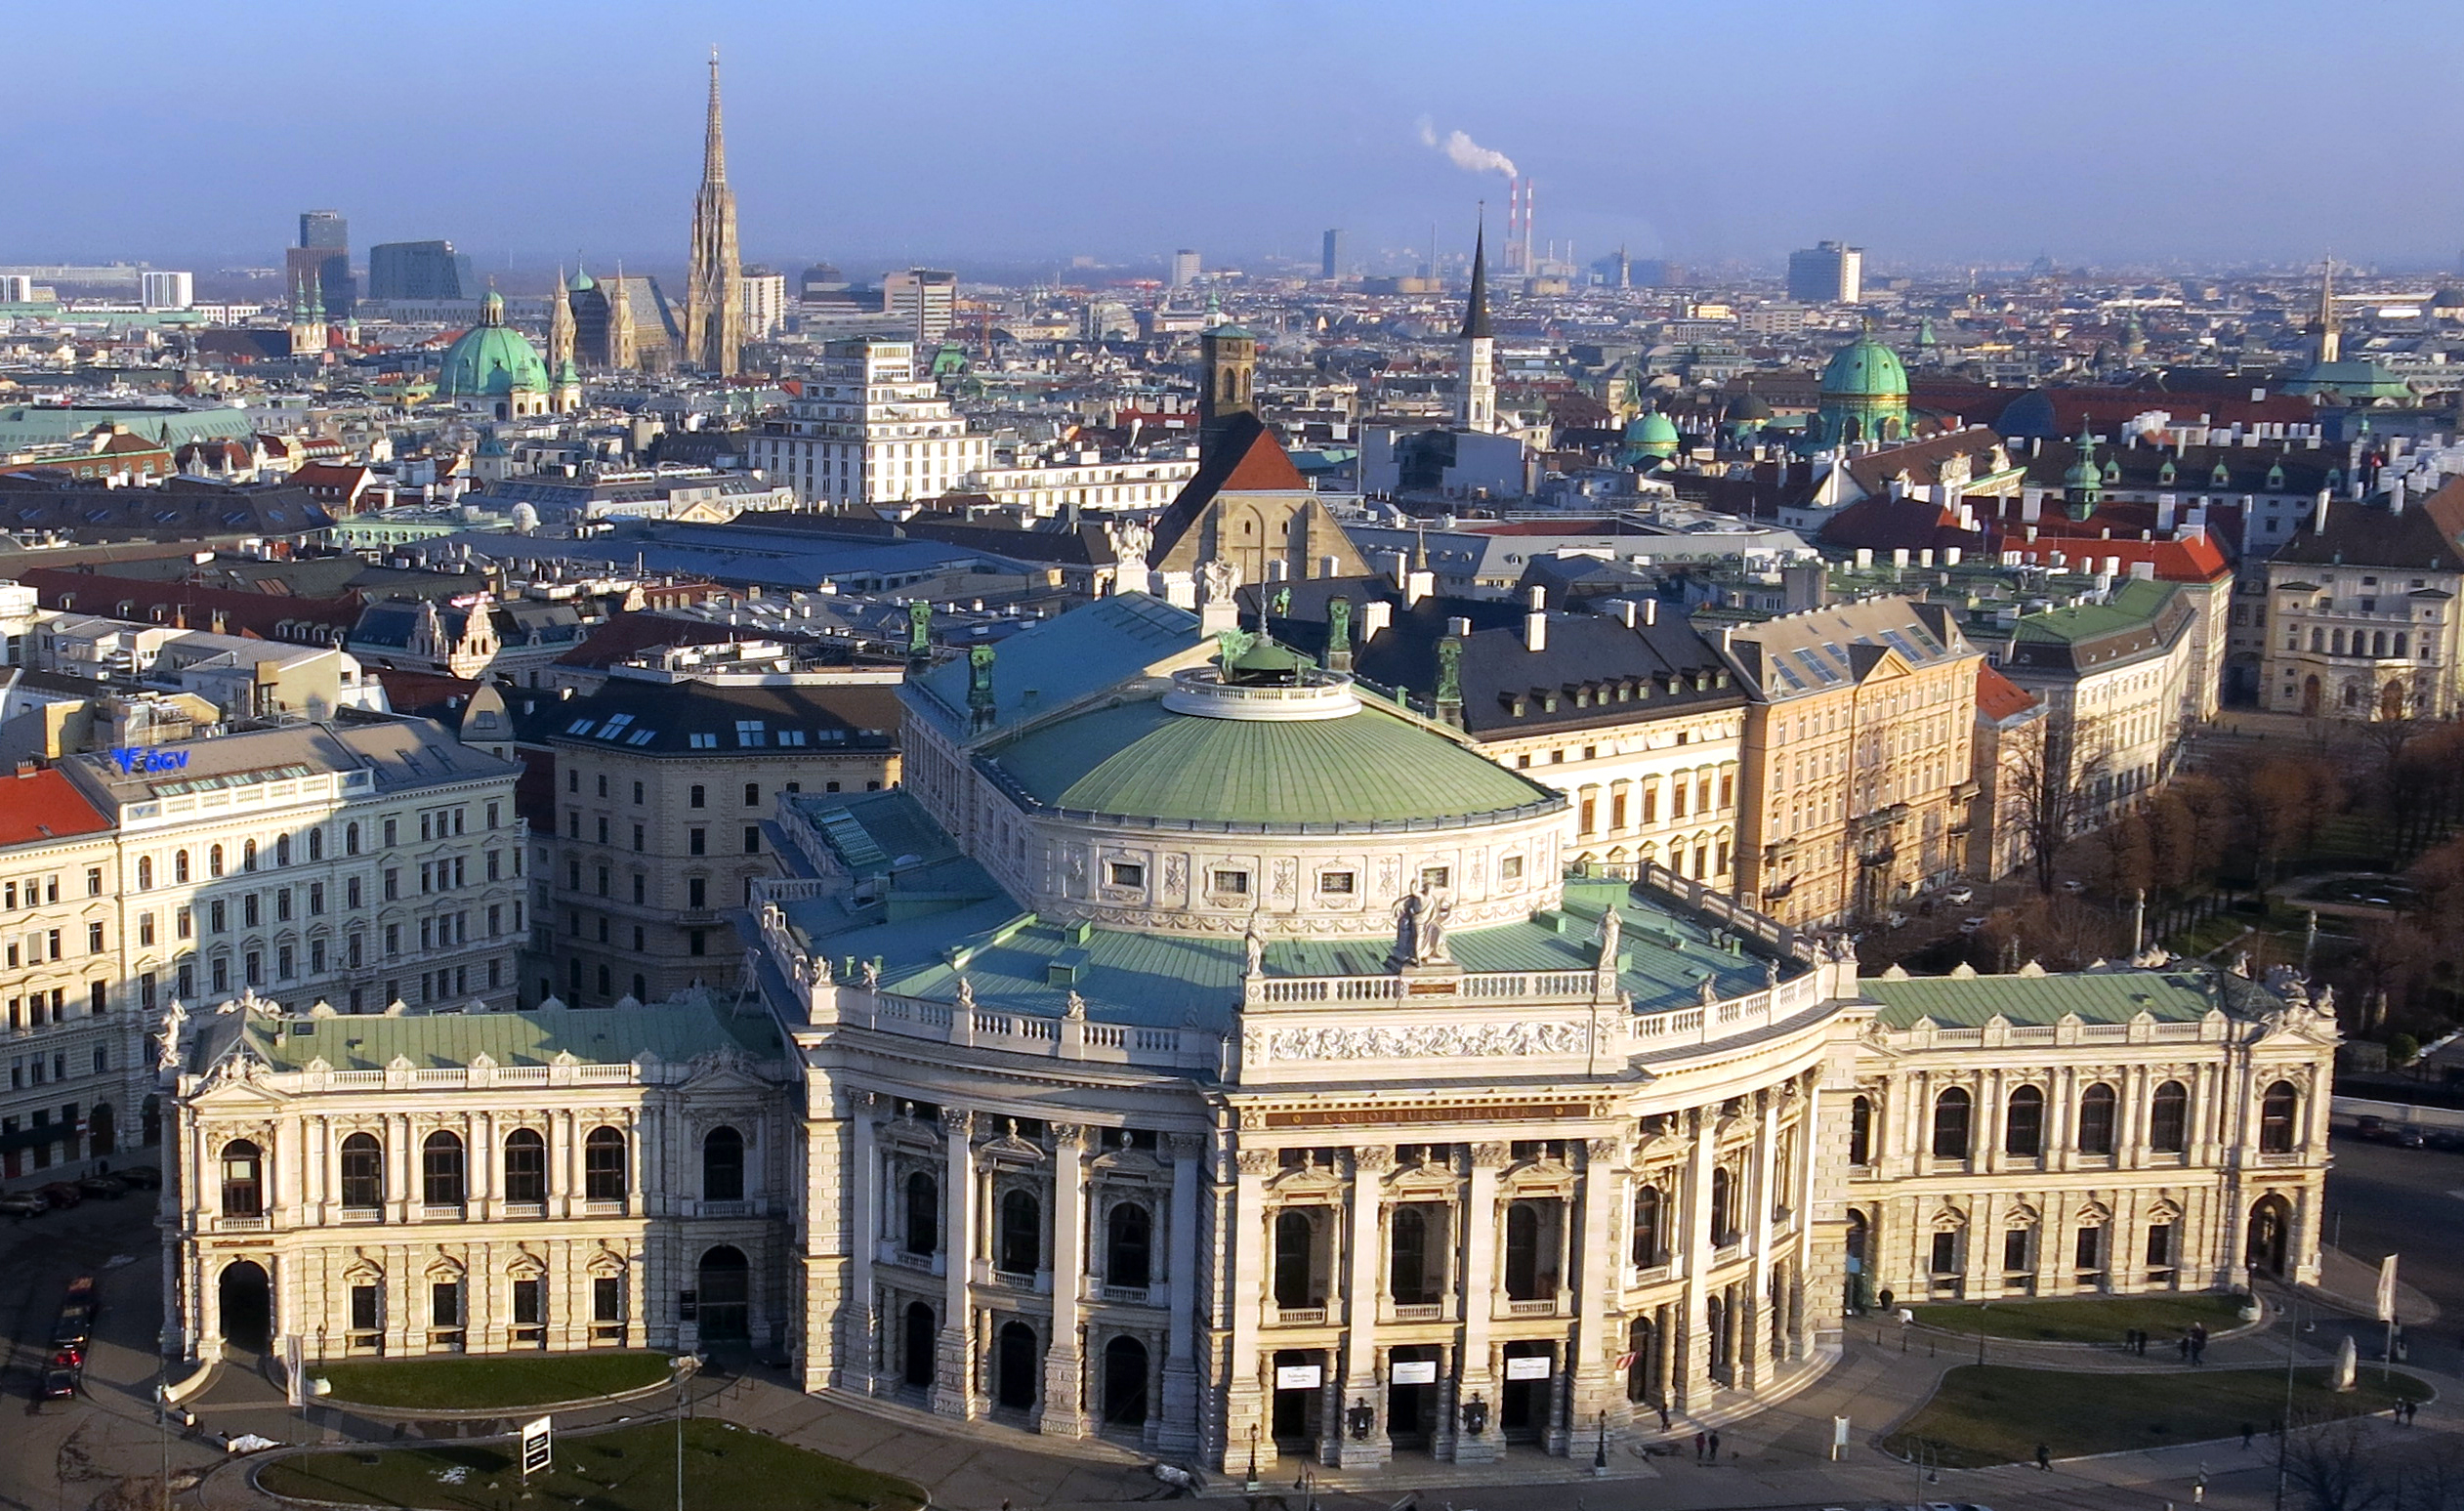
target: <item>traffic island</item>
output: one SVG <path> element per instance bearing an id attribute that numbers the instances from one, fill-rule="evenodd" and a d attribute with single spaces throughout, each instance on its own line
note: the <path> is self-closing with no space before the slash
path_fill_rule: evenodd
<path id="1" fill-rule="evenodd" d="M 561 1503 L 605 1511 L 915 1511 L 926 1503 L 922 1490 L 909 1482 L 812 1452 L 726 1422 L 697 1418 L 684 1425 L 683 1501 L 678 1498 L 677 1434 L 673 1421 L 639 1424 L 556 1440 L 551 1469 L 522 1482 L 515 1442 L 298 1454 L 261 1464 L 253 1477 L 257 1488 L 271 1495 L 307 1502 L 459 1511 L 529 1511 Z"/>
<path id="2" fill-rule="evenodd" d="M 1973 1338 L 1982 1331 L 1986 1337 L 2032 1343 L 2079 1343 L 2120 1346 L 2132 1329 L 2150 1334 L 2152 1348 L 2168 1350 L 2194 1325 L 2205 1327 L 2211 1339 L 2249 1327 L 2239 1317 L 2244 1298 L 2223 1293 L 2171 1294 L 2039 1299 L 2016 1298 L 1985 1303 L 1944 1303 L 1911 1307 L 1915 1324 Z"/>
<path id="3" fill-rule="evenodd" d="M 671 1384 L 670 1359 L 666 1354 L 643 1352 L 592 1352 L 564 1354 L 462 1356 L 386 1361 L 351 1361 L 309 1366 L 308 1373 L 328 1383 L 324 1404 L 359 1407 L 392 1415 L 520 1409 L 594 1403 L 640 1394 Z"/>
<path id="4" fill-rule="evenodd" d="M 1882 1440 L 1885 1451 L 1956 1469 L 2033 1461 L 2040 1445 L 2058 1459 L 2239 1438 L 2246 1429 L 2263 1442 L 2280 1419 L 2306 1425 L 2387 1410 L 2402 1401 L 2427 1402 L 2436 1392 L 2418 1377 L 2364 1368 L 2352 1391 L 2335 1392 L 2325 1366 L 2294 1371 L 2288 1412 L 2286 1372 L 2281 1369 L 2180 1369 L 2142 1372 L 2067 1371 L 1987 1364 L 1947 1369 L 1930 1401 Z"/>

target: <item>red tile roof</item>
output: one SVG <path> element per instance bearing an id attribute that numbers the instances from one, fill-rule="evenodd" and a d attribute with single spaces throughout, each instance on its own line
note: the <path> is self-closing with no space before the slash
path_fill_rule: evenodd
<path id="1" fill-rule="evenodd" d="M 2091 536 L 2042 535 L 2032 542 L 2004 538 L 2002 550 L 2017 553 L 2029 564 L 2046 565 L 2057 552 L 2073 567 L 2085 561 L 2115 558 L 2125 571 L 2142 563 L 2152 564 L 2156 578 L 2166 581 L 2215 583 L 2227 579 L 2232 571 L 2220 547 L 2204 531 L 2174 540 L 2107 539 Z"/>
<path id="2" fill-rule="evenodd" d="M 2017 686 L 1990 664 L 1980 662 L 1976 696 L 1979 712 L 1986 719 L 1996 723 L 2025 711 L 2038 701 L 2035 696 Z"/>
<path id="3" fill-rule="evenodd" d="M 46 768 L 19 774 L 14 777 L 0 774 L 0 848 L 42 843 L 63 838 L 107 832 L 112 821 L 94 807 L 60 771 Z"/>

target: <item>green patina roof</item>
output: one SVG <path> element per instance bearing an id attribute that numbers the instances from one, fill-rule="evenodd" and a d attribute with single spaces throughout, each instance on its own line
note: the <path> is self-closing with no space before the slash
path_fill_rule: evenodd
<path id="1" fill-rule="evenodd" d="M 483 305 L 482 322 L 462 334 L 445 352 L 435 390 L 439 398 L 503 398 L 520 389 L 543 393 L 549 386 L 549 375 L 539 353 L 521 332 L 502 323 L 502 297 L 491 291 Z"/>
<path id="2" fill-rule="evenodd" d="M 1230 1026 L 1239 995 L 1246 949 L 1243 940 L 1138 933 L 1043 921 L 1000 896 L 963 910 L 901 922 L 851 928 L 836 904 L 817 901 L 786 904 L 790 922 L 813 937 L 814 950 L 835 963 L 881 959 L 883 988 L 903 995 L 953 1002 L 962 975 L 981 1007 L 1058 1017 L 1075 989 L 1096 1021 L 1160 1028 L 1190 1026 L 1221 1033 Z M 1713 946 L 1704 926 L 1661 907 L 1624 881 L 1568 880 L 1564 914 L 1448 934 L 1450 955 L 1467 971 L 1589 970 L 1597 963 L 1597 918 L 1614 901 L 1623 913 L 1620 982 L 1640 1012 L 1693 1007 L 1707 972 L 1724 999 L 1760 989 L 1766 981 L 1762 956 Z M 1387 976 L 1391 938 L 1376 931 L 1344 940 L 1273 938 L 1266 946 L 1268 976 Z M 1792 979 L 1805 968 L 1790 963 L 1781 974 Z M 952 949 L 965 952 L 963 967 L 949 960 Z"/>
<path id="3" fill-rule="evenodd" d="M 994 751 L 991 758 L 1035 800 L 1057 808 L 1161 820 L 1275 825 L 1457 820 L 1565 799 L 1430 731 L 1370 706 L 1337 719 L 1279 722 L 1222 719 L 1173 713 L 1150 697 L 1070 718 L 1031 732 Z"/>
<path id="4" fill-rule="evenodd" d="M 335 1070 L 382 1070 L 399 1055 L 422 1068 L 467 1067 L 482 1051 L 500 1066 L 546 1066 L 563 1051 L 587 1064 L 629 1063 L 646 1050 L 677 1064 L 731 1045 L 760 1058 L 780 1053 L 778 1034 L 767 1013 L 734 1014 L 731 1004 L 705 998 L 638 1007 L 595 1009 L 551 1008 L 516 1013 L 338 1016 L 281 1019 L 282 1039 L 274 1042 L 275 1020 L 253 1020 L 246 1028 L 249 1047 L 277 1070 L 297 1070 L 321 1058 Z"/>
<path id="5" fill-rule="evenodd" d="M 1923 1018 L 1944 1028 L 1981 1028 L 1997 1015 L 2014 1026 L 2050 1026 L 2070 1015 L 2090 1024 L 2126 1024 L 2145 1012 L 2158 1022 L 2193 1022 L 2221 1004 L 2207 990 L 2214 978 L 2193 970 L 2110 971 L 2033 977 L 1986 974 L 1971 978 L 1864 979 L 1858 984 L 1863 994 L 1884 1005 L 1876 1018 L 1889 1028 L 1906 1028 Z"/>
<path id="6" fill-rule="evenodd" d="M 1905 399 L 1909 384 L 1902 361 L 1893 351 L 1868 333 L 1833 355 L 1826 365 L 1820 380 L 1820 394 L 1833 398 L 1876 398 Z"/>
<path id="7" fill-rule="evenodd" d="M 2079 605 L 2026 615 L 2014 622 L 2013 642 L 2073 644 L 2150 623 L 2176 590 L 2172 583 L 2134 578 L 2116 584 L 2108 603 Z M 2094 541 L 2081 541 L 2087 555 L 2093 555 Z"/>

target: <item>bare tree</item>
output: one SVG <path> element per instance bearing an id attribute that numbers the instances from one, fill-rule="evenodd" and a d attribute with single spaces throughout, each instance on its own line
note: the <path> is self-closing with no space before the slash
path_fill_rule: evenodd
<path id="1" fill-rule="evenodd" d="M 2371 1433 L 2361 1420 L 2350 1418 L 2312 1426 L 2296 1426 L 2279 1437 L 2280 1471 L 2304 1511 L 2378 1511 L 2395 1505 L 2396 1481 L 2382 1470 L 2381 1455 L 2373 1451 Z"/>
<path id="2" fill-rule="evenodd" d="M 2021 753 L 2016 762 L 2007 801 L 2011 823 L 2020 832 L 2039 893 L 2049 895 L 2054 891 L 2057 860 L 2064 846 L 2083 827 L 2091 810 L 2090 790 L 2109 764 L 2109 742 L 2099 723 L 2067 712 L 2049 714 L 2042 740 Z"/>

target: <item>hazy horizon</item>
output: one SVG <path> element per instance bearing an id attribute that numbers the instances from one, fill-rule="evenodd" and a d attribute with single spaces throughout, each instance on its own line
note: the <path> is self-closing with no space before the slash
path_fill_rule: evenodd
<path id="1" fill-rule="evenodd" d="M 90 43 L 52 49 L 15 76 L 33 193 L 0 230 L 0 263 L 277 264 L 304 208 L 345 213 L 355 260 L 374 242 L 448 237 L 488 270 L 680 265 L 699 164 L 708 47 L 724 50 L 729 159 L 745 259 L 793 271 L 817 258 L 856 271 L 912 262 L 1025 268 L 1082 257 L 1148 266 L 1188 245 L 1221 265 L 1279 256 L 1314 262 L 1320 231 L 1342 226 L 1355 262 L 1422 255 L 1434 221 L 1444 255 L 1467 247 L 1478 200 L 1501 229 L 1507 179 L 1477 167 L 1503 154 L 1537 184 L 1537 234 L 1589 260 L 1623 244 L 1634 256 L 1764 267 L 1822 236 L 1863 245 L 1876 269 L 2027 263 L 2174 267 L 2347 260 L 2427 272 L 2455 269 L 2464 233 L 2464 105 L 2436 81 L 2464 62 L 2464 11 L 2381 7 L 2378 25 L 2326 58 L 2314 10 L 2276 1 L 1986 10 L 1923 0 L 1878 15 L 1789 0 L 1748 12 L 1695 5 L 1269 4 L 1201 14 L 1100 0 L 1032 13 L 971 0 L 917 14 L 728 6 L 685 21 L 637 0 L 510 11 L 441 0 L 415 12 L 338 11 L 278 0 L 246 8 L 247 24 L 138 0 Z M 2401 154 L 2318 123 L 2401 90 Z"/>

